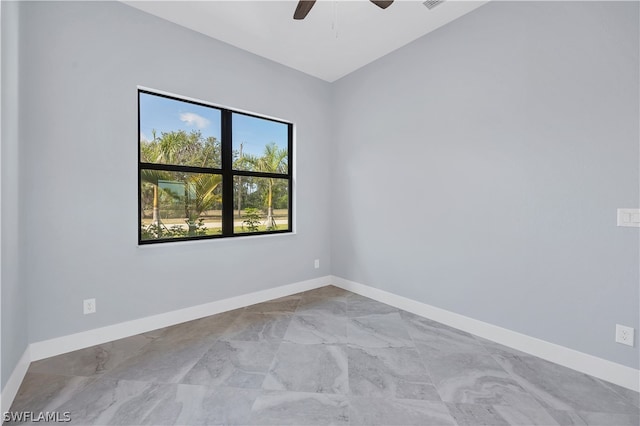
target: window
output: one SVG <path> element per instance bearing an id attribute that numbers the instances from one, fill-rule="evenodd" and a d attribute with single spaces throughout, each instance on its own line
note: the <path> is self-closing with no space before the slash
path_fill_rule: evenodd
<path id="1" fill-rule="evenodd" d="M 139 154 L 139 244 L 292 232 L 292 124 L 144 90 L 138 90 Z"/>

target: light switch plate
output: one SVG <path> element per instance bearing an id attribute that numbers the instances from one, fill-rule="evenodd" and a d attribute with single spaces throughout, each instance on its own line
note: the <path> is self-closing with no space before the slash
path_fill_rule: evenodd
<path id="1" fill-rule="evenodd" d="M 623 208 L 619 208 L 617 211 L 617 226 L 622 227 L 640 227 L 640 209 Z"/>

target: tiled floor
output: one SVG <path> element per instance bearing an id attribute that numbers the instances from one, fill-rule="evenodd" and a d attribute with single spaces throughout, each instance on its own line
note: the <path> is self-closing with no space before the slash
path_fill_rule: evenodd
<path id="1" fill-rule="evenodd" d="M 297 425 L 315 424 L 390 425 L 639 425 L 639 394 L 594 378 L 509 349 L 446 326 L 331 286 L 315 290 L 32 363 L 11 411 L 52 412 L 71 412 L 72 424 L 182 424 L 186 425 L 241 424 Z"/>

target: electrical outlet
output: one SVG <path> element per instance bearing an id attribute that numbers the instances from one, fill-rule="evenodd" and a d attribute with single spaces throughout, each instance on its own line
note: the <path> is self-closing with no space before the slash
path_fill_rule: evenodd
<path id="1" fill-rule="evenodd" d="M 615 342 L 634 347 L 634 330 L 633 328 L 617 324 L 616 323 L 616 327 Z"/>
<path id="2" fill-rule="evenodd" d="M 95 313 L 96 311 L 96 302 L 95 298 L 91 298 L 93 299 L 85 299 L 83 302 L 83 311 L 85 315 L 88 314 Z"/>
<path id="3" fill-rule="evenodd" d="M 314 264 L 314 266 L 317 270 L 320 266 L 320 261 L 319 259 L 315 259 Z"/>

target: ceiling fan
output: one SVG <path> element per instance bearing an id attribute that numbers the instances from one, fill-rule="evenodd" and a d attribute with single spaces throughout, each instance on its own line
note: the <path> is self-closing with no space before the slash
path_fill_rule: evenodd
<path id="1" fill-rule="evenodd" d="M 297 5 L 293 18 L 296 20 L 301 20 L 305 18 L 313 6 L 316 2 L 316 0 L 300 0 Z M 383 9 L 385 9 L 390 6 L 393 2 L 393 0 L 387 1 L 369 0 L 374 4 Z"/>

